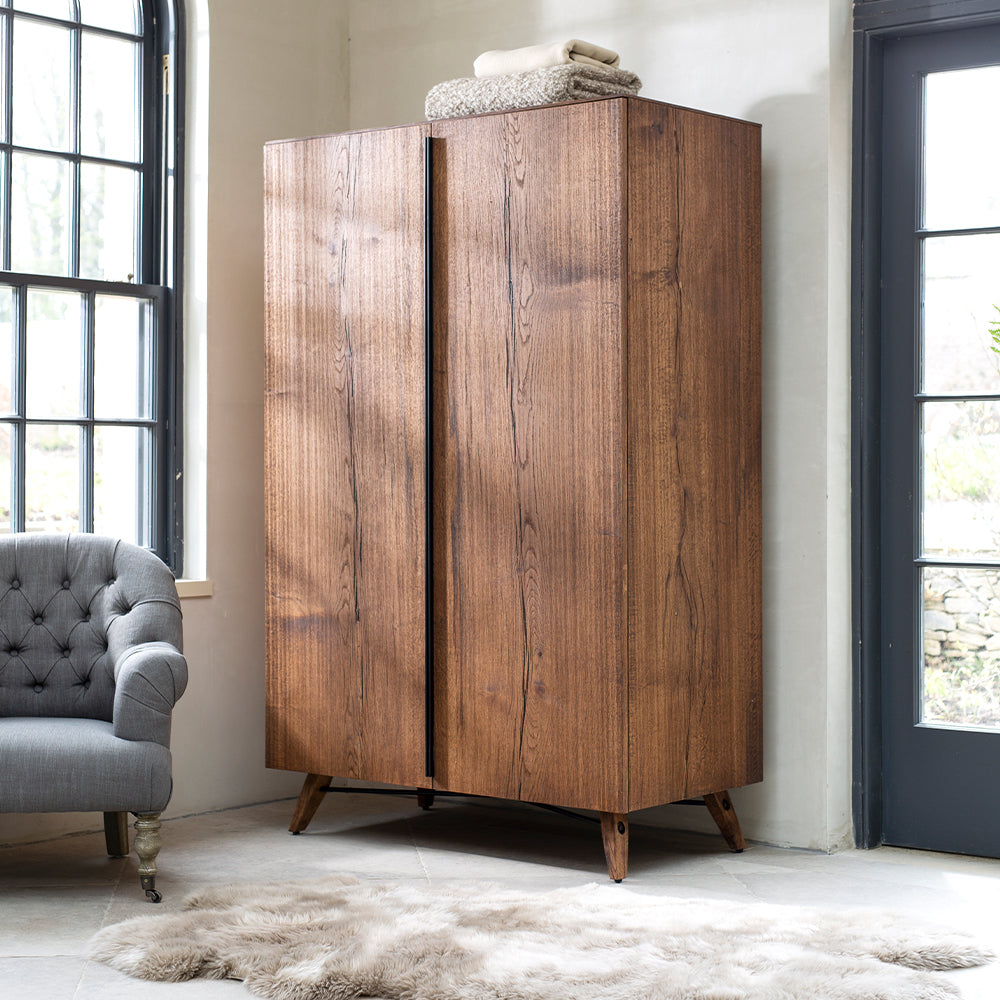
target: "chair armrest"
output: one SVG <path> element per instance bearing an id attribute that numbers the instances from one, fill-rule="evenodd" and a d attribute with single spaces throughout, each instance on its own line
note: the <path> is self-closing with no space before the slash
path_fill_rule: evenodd
<path id="1" fill-rule="evenodd" d="M 115 664 L 115 693 L 112 723 L 114 736 L 128 740 L 152 741 L 169 747 L 171 712 L 174 705 L 186 688 L 188 673 L 185 658 L 175 647 L 165 642 L 148 642 L 126 648 Z"/>

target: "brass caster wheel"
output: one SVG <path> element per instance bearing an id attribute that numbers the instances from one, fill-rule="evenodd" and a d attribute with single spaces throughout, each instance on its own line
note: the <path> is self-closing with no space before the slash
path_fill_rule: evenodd
<path id="1" fill-rule="evenodd" d="M 156 889 L 146 889 L 145 893 L 150 902 L 159 904 L 162 900 L 162 894 Z"/>

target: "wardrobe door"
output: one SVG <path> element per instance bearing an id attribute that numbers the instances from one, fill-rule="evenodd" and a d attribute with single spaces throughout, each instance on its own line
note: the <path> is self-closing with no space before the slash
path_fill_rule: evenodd
<path id="1" fill-rule="evenodd" d="M 622 101 L 601 102 L 434 123 L 435 507 L 436 776 L 442 788 L 615 812 L 626 805 L 625 665 L 623 532 L 622 255 Z"/>
<path id="2" fill-rule="evenodd" d="M 271 144 L 266 151 L 267 366 L 266 371 L 266 558 L 267 764 L 272 767 L 406 784 L 424 780 L 424 615 L 423 140 L 424 126 Z"/>

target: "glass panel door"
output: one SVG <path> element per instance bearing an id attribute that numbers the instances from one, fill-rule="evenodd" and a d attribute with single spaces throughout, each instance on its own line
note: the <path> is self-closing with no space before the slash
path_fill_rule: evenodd
<path id="1" fill-rule="evenodd" d="M 1000 182 L 1000 134 L 994 125 L 1000 101 L 1000 27 L 897 38 L 886 43 L 883 142 L 881 405 L 881 531 L 883 834 L 887 843 L 1000 857 L 1000 807 L 994 794 L 984 807 L 982 793 L 1000 774 Z"/>

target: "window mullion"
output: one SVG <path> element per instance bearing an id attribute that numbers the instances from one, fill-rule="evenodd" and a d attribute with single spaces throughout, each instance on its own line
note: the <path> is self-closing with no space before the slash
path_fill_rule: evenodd
<path id="1" fill-rule="evenodd" d="M 12 409 L 17 417 L 12 429 L 12 441 L 11 530 L 23 532 L 26 526 L 25 456 L 26 452 L 26 381 L 27 287 L 23 285 L 12 289 L 13 318 L 14 378 Z"/>
<path id="2" fill-rule="evenodd" d="M 70 141 L 73 158 L 70 162 L 71 190 L 70 220 L 69 275 L 77 278 L 80 273 L 81 211 L 81 165 L 78 157 L 81 149 L 81 117 L 82 33 L 79 27 L 71 29 Z"/>
<path id="3" fill-rule="evenodd" d="M 81 427 L 80 456 L 80 526 L 82 531 L 92 532 L 94 527 L 94 490 L 93 486 L 94 464 L 94 409 L 95 351 L 96 293 L 92 291 L 84 294 L 81 337 L 82 343 L 81 385 L 80 390 L 82 412 L 85 419 Z"/>
<path id="4" fill-rule="evenodd" d="M 13 143 L 12 98 L 13 64 L 13 18 L 8 12 L 4 12 L 0 42 L 3 48 L 3 106 L 0 112 L 3 116 L 4 128 L 4 142 Z M 0 164 L 0 198 L 3 215 L 2 238 L 0 242 L 0 267 L 9 271 L 11 259 L 11 152 L 8 148 L 3 154 Z"/>

